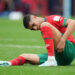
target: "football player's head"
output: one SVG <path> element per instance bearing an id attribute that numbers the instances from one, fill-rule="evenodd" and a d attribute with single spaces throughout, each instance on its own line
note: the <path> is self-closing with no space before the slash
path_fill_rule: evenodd
<path id="1" fill-rule="evenodd" d="M 40 28 L 41 23 L 43 22 L 43 18 L 32 15 L 25 15 L 23 19 L 23 23 L 25 28 L 32 30 L 39 30 Z"/>

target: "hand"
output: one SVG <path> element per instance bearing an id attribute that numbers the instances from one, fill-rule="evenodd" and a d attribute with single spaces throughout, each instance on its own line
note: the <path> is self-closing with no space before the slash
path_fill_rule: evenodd
<path id="1" fill-rule="evenodd" d="M 65 41 L 62 37 L 58 44 L 56 49 L 57 49 L 58 52 L 60 52 L 64 51 L 65 43 Z"/>

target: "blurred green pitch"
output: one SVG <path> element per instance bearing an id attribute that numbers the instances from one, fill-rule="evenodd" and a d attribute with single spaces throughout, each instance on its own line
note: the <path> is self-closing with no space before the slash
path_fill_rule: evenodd
<path id="1" fill-rule="evenodd" d="M 40 31 L 35 31 L 37 32 L 33 31 L 27 30 L 23 27 L 22 20 L 18 21 L 12 21 L 8 19 L 0 19 L 0 60 L 7 60 L 7 61 L 17 57 L 19 55 L 23 53 L 45 53 L 46 51 L 46 49 L 42 47 L 44 47 L 44 42 L 41 35 Z M 75 75 L 75 62 L 74 60 L 70 66 L 66 66 L 50 67 L 38 67 L 38 65 L 24 64 L 26 65 L 20 66 L 4 67 L 0 67 L 0 75 Z M 75 33 L 72 34 L 75 35 Z"/>

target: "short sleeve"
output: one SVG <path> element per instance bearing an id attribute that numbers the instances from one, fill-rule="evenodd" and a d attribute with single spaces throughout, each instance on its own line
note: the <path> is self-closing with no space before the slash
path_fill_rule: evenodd
<path id="1" fill-rule="evenodd" d="M 63 23 L 63 25 L 61 26 L 66 27 L 66 24 L 67 18 L 64 18 Z"/>
<path id="2" fill-rule="evenodd" d="M 52 17 L 53 23 L 57 26 L 62 27 L 66 27 L 66 24 L 67 18 L 65 18 L 61 16 L 57 15 L 59 16 L 54 16 Z"/>

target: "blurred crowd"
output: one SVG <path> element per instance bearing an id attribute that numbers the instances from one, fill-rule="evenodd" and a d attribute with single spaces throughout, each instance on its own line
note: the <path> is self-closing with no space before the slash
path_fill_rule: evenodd
<path id="1" fill-rule="evenodd" d="M 29 13 L 33 14 L 44 15 L 54 14 L 58 14 L 62 15 L 63 11 L 63 0 L 0 0 L 0 12 L 9 11 L 20 11 L 24 14 L 29 14 Z M 75 9 L 74 4 L 75 6 L 75 0 L 72 0 L 72 14 L 75 14 L 75 10 L 73 9 Z"/>
<path id="2" fill-rule="evenodd" d="M 41 15 L 42 13 L 42 15 L 55 14 L 55 13 L 62 14 L 62 0 L 0 0 L 0 12 L 7 11 L 20 11 L 24 13 L 22 14 L 27 14 L 32 13 L 33 14 L 37 14 Z M 57 9 L 58 9 L 58 10 L 57 11 Z"/>

